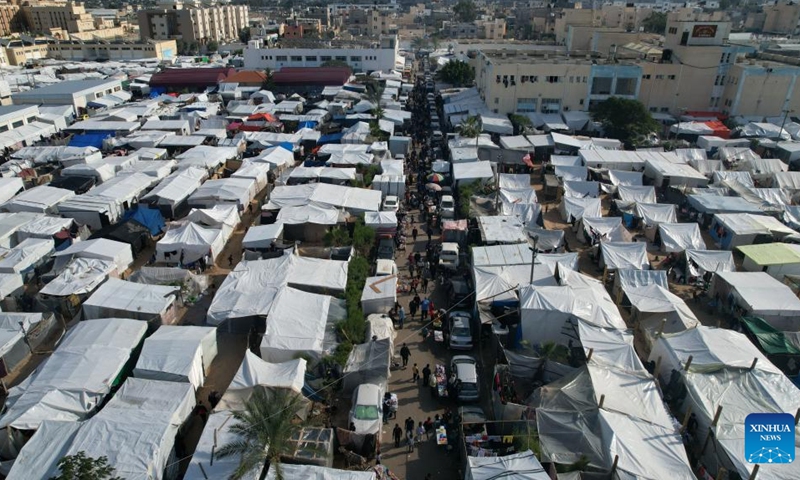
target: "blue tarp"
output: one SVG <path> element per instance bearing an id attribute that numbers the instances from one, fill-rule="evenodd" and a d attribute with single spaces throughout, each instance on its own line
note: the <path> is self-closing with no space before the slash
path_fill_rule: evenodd
<path id="1" fill-rule="evenodd" d="M 277 146 L 282 148 L 288 151 L 293 152 L 294 152 L 294 145 L 290 142 L 282 142 L 277 145 Z"/>
<path id="2" fill-rule="evenodd" d="M 326 161 L 319 161 L 305 160 L 303 164 L 303 166 L 308 168 L 315 167 L 322 167 L 326 166 Z"/>
<path id="3" fill-rule="evenodd" d="M 151 88 L 150 93 L 150 98 L 156 98 L 160 96 L 161 95 L 166 93 L 166 87 L 149 87 Z"/>
<path id="4" fill-rule="evenodd" d="M 113 131 L 99 131 L 94 133 L 78 134 L 74 135 L 70 140 L 69 145 L 71 147 L 94 147 L 100 149 L 102 149 L 104 139 L 115 135 Z"/>
<path id="5" fill-rule="evenodd" d="M 314 121 L 304 121 L 298 123 L 298 130 L 305 128 L 309 128 L 313 129 L 317 126 L 318 122 Z"/>
<path id="6" fill-rule="evenodd" d="M 123 222 L 132 219 L 144 226 L 150 231 L 151 235 L 157 235 L 163 231 L 165 226 L 165 222 L 163 217 L 159 210 L 145 207 L 140 205 L 137 208 L 127 211 L 123 218 Z"/>
<path id="7" fill-rule="evenodd" d="M 322 135 L 318 141 L 318 145 L 330 144 L 333 143 L 340 143 L 343 137 L 344 133 L 336 133 L 334 134 Z"/>

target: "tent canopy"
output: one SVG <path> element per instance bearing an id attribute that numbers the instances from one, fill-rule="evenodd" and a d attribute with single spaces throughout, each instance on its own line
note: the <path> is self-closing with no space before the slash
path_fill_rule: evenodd
<path id="1" fill-rule="evenodd" d="M 647 256 L 646 243 L 642 242 L 623 243 L 605 242 L 601 242 L 601 265 L 610 270 L 624 269 L 629 268 L 643 270 L 650 269 L 649 260 Z"/>

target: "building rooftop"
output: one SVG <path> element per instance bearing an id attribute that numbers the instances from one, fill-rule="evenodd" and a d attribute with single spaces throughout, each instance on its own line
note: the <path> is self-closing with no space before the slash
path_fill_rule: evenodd
<path id="1" fill-rule="evenodd" d="M 288 84 L 299 85 L 311 85 L 340 86 L 345 84 L 351 76 L 351 70 L 347 67 L 285 67 L 277 72 L 273 73 L 272 80 L 277 85 L 284 85 Z"/>
<path id="2" fill-rule="evenodd" d="M 213 86 L 235 73 L 235 69 L 227 67 L 217 67 L 211 68 L 199 67 L 197 68 L 172 68 L 153 74 L 149 82 L 150 86 Z"/>
<path id="3" fill-rule="evenodd" d="M 222 83 L 263 83 L 267 81 L 268 77 L 264 72 L 252 70 L 244 70 L 228 75 Z"/>
<path id="4" fill-rule="evenodd" d="M 63 95 L 76 94 L 83 91 L 94 89 L 98 87 L 114 83 L 120 81 L 117 79 L 108 78 L 106 79 L 80 80 L 66 81 L 27 91 L 13 94 L 13 97 L 22 98 L 26 98 L 47 95 Z"/>
<path id="5" fill-rule="evenodd" d="M 568 56 L 557 50 L 541 51 L 519 51 L 497 50 L 483 50 L 482 53 L 488 60 L 495 64 L 539 64 L 544 63 L 548 64 L 561 62 L 571 64 L 603 64 L 612 63 L 607 58 L 599 56 L 596 52 L 574 52 Z"/>
<path id="6" fill-rule="evenodd" d="M 0 118 L 1 118 L 7 115 L 13 114 L 21 111 L 33 108 L 37 108 L 36 105 L 26 104 L 28 105 L 16 105 L 0 106 Z"/>

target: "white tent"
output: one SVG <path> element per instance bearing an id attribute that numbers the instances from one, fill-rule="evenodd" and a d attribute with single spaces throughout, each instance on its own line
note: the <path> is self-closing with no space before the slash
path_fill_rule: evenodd
<path id="1" fill-rule="evenodd" d="M 364 218 L 364 222 L 366 226 L 377 230 L 381 229 L 390 228 L 394 229 L 397 228 L 398 222 L 397 217 L 395 212 L 366 212 Z"/>
<path id="2" fill-rule="evenodd" d="M 112 385 L 130 359 L 131 354 L 144 338 L 147 328 L 144 323 L 125 319 L 106 319 L 92 322 L 80 322 L 69 331 L 62 343 L 50 357 L 30 376 L 18 385 L 10 389 L 4 414 L 0 418 L 0 428 L 9 428 L 15 430 L 35 430 L 43 420 L 79 421 L 84 419 L 97 408 L 111 391 Z M 12 452 L 21 445 L 22 438 L 10 432 L 3 436 L 5 453 Z"/>
<path id="3" fill-rule="evenodd" d="M 282 222 L 277 222 L 272 224 L 253 226 L 249 228 L 242 241 L 242 247 L 245 249 L 266 249 L 273 245 L 273 243 L 282 238 L 284 226 Z"/>
<path id="4" fill-rule="evenodd" d="M 661 359 L 658 374 L 665 383 L 674 371 L 679 373 L 687 391 L 683 408 L 691 407 L 699 423 L 698 432 L 702 432 L 696 444 L 701 447 L 710 426 L 714 434 L 710 439 L 714 444 L 705 450 L 705 455 L 701 460 L 715 477 L 720 467 L 737 472 L 741 478 L 750 478 L 755 465 L 747 462 L 744 456 L 745 419 L 751 413 L 777 413 L 796 412 L 800 407 L 800 392 L 782 372 L 770 362 L 758 348 L 744 335 L 731 330 L 705 327 L 700 327 L 673 334 L 666 334 L 657 339 L 650 356 L 651 360 Z M 787 480 L 800 478 L 800 465 L 796 462 L 789 464 L 771 465 L 759 464 L 758 478 L 773 480 Z M 692 360 L 688 370 L 684 369 L 690 356 Z M 719 411 L 715 427 L 711 425 Z M 795 434 L 795 445 L 800 444 Z"/>
<path id="5" fill-rule="evenodd" d="M 562 179 L 565 181 L 586 181 L 588 177 L 588 168 L 580 166 L 557 166 L 554 167 L 554 172 L 557 177 Z"/>
<path id="6" fill-rule="evenodd" d="M 675 205 L 671 204 L 664 204 L 636 203 L 636 216 L 642 219 L 642 223 L 647 226 L 656 226 L 661 223 L 677 223 L 677 217 Z"/>
<path id="7" fill-rule="evenodd" d="M 63 231 L 67 231 L 71 230 L 75 223 L 73 219 L 42 215 L 26 224 L 21 226 L 17 231 L 18 241 L 22 241 L 28 238 L 50 238 Z"/>
<path id="8" fill-rule="evenodd" d="M 790 288 L 765 272 L 717 272 L 712 282 L 710 292 L 724 299 L 730 298 L 750 315 L 760 317 L 778 330 L 787 331 L 800 331 L 800 301 Z"/>
<path id="9" fill-rule="evenodd" d="M 83 451 L 90 458 L 106 457 L 119 475 L 127 480 L 159 480 L 164 478 L 163 471 L 168 468 L 167 477 L 178 471 L 177 465 L 169 463 L 179 429 L 190 416 L 195 404 L 195 394 L 190 384 L 141 379 L 130 377 L 104 408 L 99 413 L 83 424 L 76 434 L 66 455 L 73 455 Z"/>
<path id="10" fill-rule="evenodd" d="M 624 202 L 653 204 L 657 204 L 657 199 L 654 186 L 633 186 L 619 185 L 617 188 L 617 192 L 620 199 Z"/>
<path id="11" fill-rule="evenodd" d="M 735 271 L 736 269 L 733 257 L 732 252 L 724 250 L 698 250 L 686 249 L 686 253 L 689 275 L 697 277 L 703 276 L 707 272 Z"/>
<path id="12" fill-rule="evenodd" d="M 31 355 L 34 348 L 33 342 L 40 343 L 44 340 L 50 331 L 50 327 L 56 323 L 52 313 L 0 312 L 0 357 L 7 372 L 11 372 L 26 359 Z M 33 339 L 28 335 L 33 334 Z"/>
<path id="13" fill-rule="evenodd" d="M 326 467 L 311 465 L 288 464 L 282 463 L 281 466 L 283 478 L 290 479 L 319 480 L 378 480 L 375 471 L 362 471 L 340 470 Z M 266 480 L 277 480 L 276 468 L 271 467 L 266 476 Z"/>
<path id="14" fill-rule="evenodd" d="M 551 478 L 532 451 L 527 451 L 499 457 L 467 457 L 468 463 L 468 469 L 466 480 L 492 480 L 500 478 L 507 480 L 547 480 Z"/>
<path id="15" fill-rule="evenodd" d="M 156 262 L 189 264 L 209 255 L 213 262 L 221 252 L 226 244 L 222 229 L 207 228 L 192 222 L 187 222 L 183 224 L 174 225 L 166 231 L 164 235 L 156 244 Z"/>
<path id="16" fill-rule="evenodd" d="M 542 264 L 535 267 L 533 273 L 533 280 L 531 284 L 531 265 L 486 266 L 482 267 L 473 267 L 473 276 L 475 280 L 476 302 L 499 303 L 509 302 L 513 303 L 518 302 L 517 291 L 520 286 L 530 284 L 542 286 L 556 286 L 557 282 L 554 276 L 555 265 L 547 264 Z"/>
<path id="17" fill-rule="evenodd" d="M 600 185 L 598 182 L 588 181 L 572 181 L 566 180 L 563 182 L 564 196 L 568 197 L 583 198 L 595 198 L 599 197 L 600 191 Z"/>
<path id="18" fill-rule="evenodd" d="M 659 285 L 665 288 L 668 288 L 667 272 L 664 270 L 648 270 L 626 269 L 619 269 L 616 273 L 612 292 L 619 301 L 619 296 L 623 290 L 630 287 L 640 287 L 650 285 Z"/>
<path id="19" fill-rule="evenodd" d="M 209 227 L 222 229 L 225 241 L 229 239 L 236 227 L 240 222 L 240 218 L 238 210 L 235 205 L 226 205 L 214 205 L 212 208 L 192 209 L 184 220 Z"/>
<path id="20" fill-rule="evenodd" d="M 585 216 L 594 217 L 602 217 L 601 202 L 599 198 L 577 198 L 564 196 L 559 206 L 559 210 L 564 220 L 568 222 L 579 220 Z"/>
<path id="21" fill-rule="evenodd" d="M 277 293 L 271 306 L 265 333 L 262 338 L 260 346 L 261 357 L 268 361 L 275 362 L 282 362 L 290 360 L 301 354 L 319 358 L 327 352 L 329 345 L 326 345 L 326 329 L 332 297 L 302 291 L 289 287 L 285 287 Z"/>
<path id="22" fill-rule="evenodd" d="M 241 208 L 245 208 L 255 196 L 257 192 L 257 183 L 255 179 L 247 178 L 224 178 L 220 179 L 210 180 L 204 183 L 189 197 L 188 201 L 190 205 L 195 206 L 212 207 L 221 203 L 235 204 Z"/>
<path id="23" fill-rule="evenodd" d="M 2 209 L 6 211 L 14 213 L 23 212 L 46 213 L 55 213 L 55 207 L 60 203 L 70 198 L 75 197 L 75 193 L 70 190 L 42 185 L 24 191 L 18 194 L 3 204 Z"/>
<path id="24" fill-rule="evenodd" d="M 649 261 L 647 256 L 646 243 L 642 242 L 623 243 L 601 242 L 601 266 L 609 270 L 626 269 L 630 268 L 643 270 L 650 269 Z"/>
<path id="25" fill-rule="evenodd" d="M 524 226 L 520 219 L 516 216 L 507 216 L 479 216 L 477 219 L 482 240 L 486 243 L 492 244 L 497 243 L 519 243 L 527 241 L 527 234 L 525 233 Z"/>
<path id="26" fill-rule="evenodd" d="M 65 456 L 68 448 L 83 423 L 77 422 L 44 420 L 34 434 L 23 447 L 14 461 L 6 477 L 7 480 L 45 479 L 53 478 L 59 474 L 58 461 Z"/>
<path id="27" fill-rule="evenodd" d="M 704 250 L 706 246 L 697 223 L 659 223 L 658 227 L 661 240 L 661 250 L 667 252 L 681 252 L 688 249 L 699 250 Z"/>
<path id="28" fill-rule="evenodd" d="M 197 389 L 203 386 L 206 372 L 217 354 L 217 347 L 216 328 L 195 326 L 161 326 L 155 333 L 146 339 L 138 361 L 133 371 L 135 377 L 148 379 L 191 383 Z"/>
<path id="29" fill-rule="evenodd" d="M 73 259 L 78 258 L 94 259 L 113 262 L 116 267 L 116 272 L 120 274 L 126 271 L 133 263 L 133 258 L 130 245 L 124 243 L 102 238 L 97 238 L 74 243 L 65 249 L 54 253 L 53 256 L 58 259 L 56 265 L 64 265 Z"/>
<path id="30" fill-rule="evenodd" d="M 394 306 L 397 300 L 397 279 L 395 275 L 380 277 L 368 277 L 362 291 L 361 304 L 364 315 L 368 315 L 376 313 L 388 313 Z"/>
<path id="31" fill-rule="evenodd" d="M 171 207 L 174 214 L 174 209 L 192 195 L 208 177 L 207 171 L 199 168 L 188 168 L 177 171 L 163 180 L 149 193 L 142 198 L 151 201 L 156 205 L 163 205 Z"/>
<path id="32" fill-rule="evenodd" d="M 0 177 L 0 204 L 3 204 L 19 193 L 20 191 L 24 190 L 24 183 L 22 178 L 18 177 Z"/>
<path id="33" fill-rule="evenodd" d="M 334 225 L 344 221 L 343 216 L 338 209 L 325 205 L 319 205 L 312 203 L 306 205 L 290 206 L 286 206 L 281 209 L 277 216 L 277 221 L 285 225 L 302 225 L 306 224 L 323 225 Z"/>
<path id="34" fill-rule="evenodd" d="M 702 174 L 687 164 L 679 163 L 678 164 L 663 160 L 647 159 L 645 166 L 644 174 L 653 180 L 655 186 L 662 186 L 666 180 L 669 186 L 699 187 L 708 185 L 708 179 Z"/>
<path id="35" fill-rule="evenodd" d="M 52 238 L 45 239 L 33 238 L 28 238 L 10 250 L 0 255 L 0 273 L 11 273 L 22 274 L 24 277 L 36 267 L 46 261 L 54 251 L 54 242 Z"/>
<path id="36" fill-rule="evenodd" d="M 244 409 L 245 404 L 256 388 L 271 389 L 286 389 L 299 395 L 302 393 L 307 365 L 306 359 L 299 358 L 279 363 L 272 363 L 261 359 L 255 354 L 247 350 L 241 364 L 234 377 L 214 411 L 228 410 L 233 411 L 240 411 Z"/>
<path id="37" fill-rule="evenodd" d="M 109 261 L 86 258 L 75 258 L 52 280 L 39 290 L 39 294 L 52 296 L 65 297 L 72 295 L 80 295 L 90 293 L 109 277 L 110 274 L 116 272 L 116 265 Z"/>
<path id="38" fill-rule="evenodd" d="M 731 250 L 738 246 L 753 244 L 757 238 L 768 238 L 779 239 L 787 235 L 796 234 L 793 230 L 779 222 L 775 217 L 742 213 L 740 214 L 715 214 L 710 227 L 710 234 L 721 248 Z"/>
<path id="39" fill-rule="evenodd" d="M 176 295 L 180 288 L 168 286 L 149 285 L 125 281 L 114 278 L 110 278 L 94 292 L 83 304 L 84 319 L 100 319 L 108 317 L 130 318 L 139 320 L 150 321 L 160 320 L 160 323 L 170 323 L 174 320 Z"/>
<path id="40" fill-rule="evenodd" d="M 599 241 L 614 242 L 630 242 L 632 237 L 630 233 L 623 226 L 621 217 L 588 217 L 584 216 L 581 220 L 583 228 L 584 235 L 578 235 L 578 240 L 584 242 L 593 240 L 596 235 Z"/>
<path id="41" fill-rule="evenodd" d="M 487 161 L 476 161 L 472 162 L 455 163 L 452 165 L 453 175 L 453 185 L 457 186 L 462 183 L 470 183 L 476 181 L 486 182 L 494 178 L 494 173 L 491 162 Z"/>
<path id="42" fill-rule="evenodd" d="M 189 480 L 227 479 L 231 477 L 238 467 L 240 462 L 240 457 L 234 455 L 226 457 L 220 457 L 217 452 L 221 446 L 236 441 L 242 440 L 239 435 L 231 431 L 231 426 L 237 424 L 230 411 L 224 410 L 214 412 L 209 416 L 183 479 Z M 263 469 L 263 465 L 259 465 L 243 476 L 243 480 L 258 480 Z"/>

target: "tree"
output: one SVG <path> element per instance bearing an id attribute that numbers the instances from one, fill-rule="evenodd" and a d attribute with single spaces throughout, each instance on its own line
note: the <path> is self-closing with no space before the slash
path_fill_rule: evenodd
<path id="1" fill-rule="evenodd" d="M 472 86 L 475 77 L 475 73 L 472 67 L 466 62 L 458 60 L 451 60 L 438 70 L 437 75 L 438 79 L 445 83 L 451 84 L 456 87 Z"/>
<path id="2" fill-rule="evenodd" d="M 658 130 L 659 124 L 652 117 L 650 113 L 642 103 L 636 100 L 627 99 L 616 97 L 612 97 L 596 105 L 591 113 L 593 120 L 601 123 L 607 136 L 621 140 L 629 146 L 634 145 L 641 140 L 642 136 L 649 135 Z"/>
<path id="3" fill-rule="evenodd" d="M 644 31 L 649 33 L 664 34 L 666 30 L 667 17 L 666 13 L 658 12 L 652 12 L 642 23 Z"/>
<path id="4" fill-rule="evenodd" d="M 239 32 L 238 37 L 239 35 L 239 40 L 243 43 L 248 43 L 251 38 L 250 28 L 248 27 L 243 27 Z"/>
<path id="5" fill-rule="evenodd" d="M 477 10 L 475 4 L 472 0 L 459 0 L 459 2 L 453 7 L 453 11 L 457 18 L 462 22 L 466 23 L 470 23 L 474 21 L 477 17 Z"/>
<path id="6" fill-rule="evenodd" d="M 303 427 L 303 423 L 295 420 L 296 413 L 304 407 L 301 395 L 286 389 L 277 389 L 269 393 L 263 389 L 255 389 L 242 410 L 232 412 L 235 423 L 231 425 L 230 432 L 236 435 L 238 439 L 223 445 L 218 452 L 219 458 L 240 455 L 240 463 L 231 478 L 237 480 L 268 463 L 270 467 L 275 469 L 277 480 L 284 480 L 281 464 L 281 458 L 293 452 L 294 446 L 291 438 Z"/>
<path id="7" fill-rule="evenodd" d="M 217 52 L 219 45 L 217 41 L 211 40 L 206 45 L 206 49 L 208 53 L 213 53 Z"/>
<path id="8" fill-rule="evenodd" d="M 424 37 L 414 37 L 411 42 L 411 46 L 414 51 L 418 53 L 422 50 L 428 47 L 429 43 L 428 38 Z"/>
<path id="9" fill-rule="evenodd" d="M 51 478 L 50 480 L 123 480 L 119 477 L 115 476 L 115 469 L 108 465 L 108 461 L 107 457 L 103 456 L 97 459 L 86 456 L 85 452 L 81 451 L 76 454 L 61 458 L 58 463 L 60 474 Z"/>
<path id="10" fill-rule="evenodd" d="M 517 114 L 511 113 L 513 114 L 508 114 L 509 119 L 514 127 L 515 134 L 519 135 L 523 133 L 526 128 L 534 126 L 533 125 L 530 118 L 524 115 Z"/>
<path id="11" fill-rule="evenodd" d="M 349 245 L 351 241 L 348 231 L 346 229 L 336 226 L 331 229 L 324 235 L 323 240 L 324 245 L 328 247 L 339 247 Z"/>

